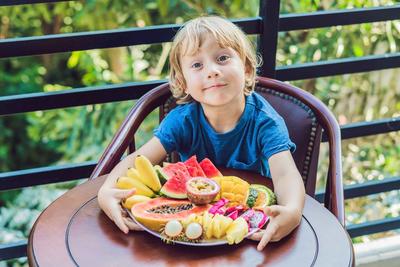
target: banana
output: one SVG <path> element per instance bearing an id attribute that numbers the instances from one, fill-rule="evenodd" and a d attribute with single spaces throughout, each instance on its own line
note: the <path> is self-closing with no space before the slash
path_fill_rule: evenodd
<path id="1" fill-rule="evenodd" d="M 137 170 L 139 173 L 139 178 L 141 182 L 150 188 L 155 192 L 159 192 L 161 188 L 161 184 L 157 174 L 153 167 L 152 163 L 144 156 L 140 155 L 135 158 L 135 166 Z"/>
<path id="2" fill-rule="evenodd" d="M 139 181 L 141 181 L 140 179 L 140 175 L 138 171 L 134 168 L 129 168 L 126 174 L 127 176 Z"/>
<path id="3" fill-rule="evenodd" d="M 151 198 L 143 195 L 136 195 L 136 194 L 126 199 L 122 202 L 122 205 L 126 208 L 130 210 L 132 207 L 133 206 L 138 203 L 143 202 L 150 200 L 151 200 Z"/>
<path id="4" fill-rule="evenodd" d="M 136 180 L 129 177 L 123 176 L 119 178 L 118 178 L 116 183 L 116 187 L 119 189 L 130 189 L 134 188 L 136 189 L 136 193 L 135 194 L 139 195 L 143 195 L 148 197 L 152 197 L 155 195 L 153 191 L 148 188 L 147 186 L 140 182 Z"/>

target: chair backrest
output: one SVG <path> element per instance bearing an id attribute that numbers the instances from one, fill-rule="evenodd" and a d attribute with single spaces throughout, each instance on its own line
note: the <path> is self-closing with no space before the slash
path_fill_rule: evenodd
<path id="1" fill-rule="evenodd" d="M 268 101 L 285 120 L 291 140 L 295 143 L 297 148 L 293 155 L 297 167 L 303 179 L 307 194 L 314 197 L 320 144 L 323 130 L 327 137 L 329 145 L 329 165 L 324 204 L 338 219 L 344 226 L 344 207 L 341 162 L 341 154 L 340 131 L 338 124 L 333 115 L 323 103 L 315 97 L 307 92 L 291 85 L 273 79 L 258 77 L 257 85 L 255 90 L 268 100 Z M 102 156 L 91 176 L 93 178 L 109 172 L 116 165 L 127 148 L 131 152 L 135 150 L 134 135 L 139 126 L 147 115 L 156 108 L 160 107 L 160 121 L 164 118 L 167 113 L 177 105 L 171 95 L 168 84 L 164 84 L 152 90 L 143 96 L 135 105 Z M 173 153 L 168 160 L 174 161 L 178 159 L 177 154 Z"/>

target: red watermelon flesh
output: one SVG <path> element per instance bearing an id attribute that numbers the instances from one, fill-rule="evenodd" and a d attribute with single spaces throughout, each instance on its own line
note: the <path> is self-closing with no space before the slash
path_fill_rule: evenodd
<path id="1" fill-rule="evenodd" d="M 176 163 L 170 164 L 163 168 L 164 173 L 169 177 L 168 181 L 163 185 L 160 191 L 163 195 L 170 198 L 179 199 L 186 199 L 187 197 L 186 186 L 186 182 L 191 178 L 189 173 L 184 163 L 180 162 Z"/>
<path id="2" fill-rule="evenodd" d="M 207 177 L 203 171 L 197 160 L 196 154 L 184 162 L 185 165 L 191 177 Z"/>
<path id="3" fill-rule="evenodd" d="M 222 174 L 220 172 L 211 161 L 207 158 L 204 158 L 199 164 L 201 167 L 206 176 L 210 178 L 218 176 L 222 176 Z"/>

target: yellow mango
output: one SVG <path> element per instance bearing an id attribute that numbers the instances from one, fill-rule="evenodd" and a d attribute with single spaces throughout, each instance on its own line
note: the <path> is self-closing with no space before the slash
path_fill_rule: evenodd
<path id="1" fill-rule="evenodd" d="M 225 198 L 229 200 L 233 200 L 235 196 L 235 194 L 228 192 L 222 192 L 221 194 L 221 198 Z"/>
<path id="2" fill-rule="evenodd" d="M 221 190 L 224 192 L 232 192 L 235 185 L 236 184 L 232 181 L 228 180 L 221 180 Z"/>
<path id="3" fill-rule="evenodd" d="M 233 201 L 238 202 L 243 202 L 244 198 L 244 196 L 240 194 L 238 194 L 234 196 Z"/>
<path id="4" fill-rule="evenodd" d="M 249 190 L 249 185 L 247 184 L 248 185 L 241 183 L 243 184 L 235 184 L 234 188 L 230 191 L 233 193 L 241 194 L 242 195 Z"/>
<path id="5" fill-rule="evenodd" d="M 222 176 L 218 177 L 211 178 L 215 181 L 220 185 L 220 191 L 218 195 L 214 199 L 215 202 L 222 198 L 225 198 L 229 200 L 228 206 L 241 205 L 246 205 L 247 196 L 249 189 L 249 183 L 238 177 L 234 176 Z"/>

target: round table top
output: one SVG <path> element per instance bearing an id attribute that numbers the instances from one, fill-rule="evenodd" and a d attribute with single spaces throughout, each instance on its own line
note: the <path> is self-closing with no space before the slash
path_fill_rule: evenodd
<path id="1" fill-rule="evenodd" d="M 263 251 L 259 252 L 256 248 L 258 242 L 246 239 L 237 245 L 225 245 L 209 247 L 198 247 L 179 245 L 168 245 L 146 232 L 132 232 L 125 234 L 118 229 L 114 224 L 100 209 L 97 202 L 97 193 L 106 176 L 102 176 L 94 180 L 88 181 L 69 191 L 51 204 L 39 217 L 31 231 L 28 247 L 28 257 L 30 266 L 161 266 L 333 266 L 354 266 L 354 255 L 351 241 L 346 231 L 333 215 L 319 203 L 309 196 L 306 197 L 302 220 L 298 228 L 279 242 L 269 243 Z M 252 183 L 264 183 L 272 188 L 271 180 L 253 173 L 228 169 L 221 171 L 226 175 L 235 175 L 243 178 Z"/>

